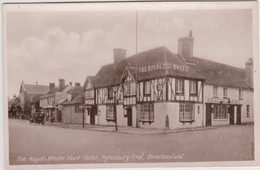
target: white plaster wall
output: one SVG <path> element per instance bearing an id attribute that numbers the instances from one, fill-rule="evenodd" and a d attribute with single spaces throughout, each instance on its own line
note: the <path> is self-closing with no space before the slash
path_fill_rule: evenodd
<path id="1" fill-rule="evenodd" d="M 143 123 L 143 122 L 138 123 L 140 124 L 140 127 L 145 128 L 151 128 L 164 129 L 166 124 L 167 105 L 167 103 L 155 103 L 154 106 L 154 123 L 153 121 L 150 125 L 148 122 Z"/>
<path id="2" fill-rule="evenodd" d="M 201 104 L 195 104 L 195 120 L 192 122 L 180 122 L 179 115 L 179 103 L 168 103 L 168 112 L 170 127 L 170 129 L 186 128 L 197 127 L 202 127 L 203 111 L 203 105 Z"/>
<path id="3" fill-rule="evenodd" d="M 107 121 L 106 118 L 106 105 L 100 105 L 96 108 L 98 109 L 98 114 L 99 115 L 95 116 L 95 124 L 98 125 L 115 125 L 115 123 L 111 121 Z M 127 117 L 124 117 L 124 112 L 123 105 L 117 105 L 117 122 L 118 126 L 127 126 Z"/>
<path id="4" fill-rule="evenodd" d="M 254 93 L 252 90 L 244 90 L 243 92 L 244 96 L 244 100 L 242 101 L 243 103 L 241 110 L 241 123 L 246 123 L 253 122 L 254 120 Z M 247 111 L 246 109 L 246 105 L 250 105 L 250 116 L 248 119 L 246 116 Z"/>

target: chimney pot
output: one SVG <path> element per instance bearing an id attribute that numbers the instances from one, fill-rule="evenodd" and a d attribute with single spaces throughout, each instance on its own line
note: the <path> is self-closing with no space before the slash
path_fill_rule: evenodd
<path id="1" fill-rule="evenodd" d="M 49 90 L 53 89 L 54 87 L 55 89 L 55 83 L 49 83 Z"/>
<path id="2" fill-rule="evenodd" d="M 61 88 L 65 87 L 65 79 L 59 79 L 59 88 Z"/>
<path id="3" fill-rule="evenodd" d="M 245 64 L 245 79 L 248 85 L 252 88 L 253 88 L 254 84 L 253 68 L 253 60 L 254 59 L 250 58 L 249 59 Z"/>
<path id="4" fill-rule="evenodd" d="M 76 82 L 75 83 L 75 87 L 80 87 L 80 83 Z"/>
<path id="5" fill-rule="evenodd" d="M 126 50 L 125 49 L 117 48 L 113 50 L 114 56 L 114 66 L 117 66 L 120 61 L 126 58 Z"/>
<path id="6" fill-rule="evenodd" d="M 193 48 L 194 38 L 192 36 L 192 31 L 190 31 L 189 36 L 190 37 L 183 37 L 178 39 L 178 54 L 184 57 L 192 57 L 193 55 Z"/>

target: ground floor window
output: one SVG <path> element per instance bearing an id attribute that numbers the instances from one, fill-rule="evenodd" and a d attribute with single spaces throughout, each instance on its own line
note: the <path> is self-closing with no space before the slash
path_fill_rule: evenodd
<path id="1" fill-rule="evenodd" d="M 154 104 L 152 103 L 144 103 L 146 104 L 141 104 L 140 107 L 140 121 L 147 122 L 153 122 L 154 120 Z"/>
<path id="2" fill-rule="evenodd" d="M 228 117 L 228 106 L 226 105 L 220 104 L 218 105 L 214 105 L 213 112 L 214 117 L 212 118 L 217 119 L 227 119 Z"/>
<path id="3" fill-rule="evenodd" d="M 82 113 L 82 110 L 79 104 L 75 105 L 75 113 Z"/>
<path id="4" fill-rule="evenodd" d="M 106 119 L 109 120 L 114 120 L 115 119 L 114 110 L 114 106 L 112 105 L 107 105 L 106 110 Z"/>
<path id="5" fill-rule="evenodd" d="M 195 120 L 195 113 L 194 104 L 192 103 L 180 103 L 180 107 L 179 109 L 180 113 L 179 111 L 180 114 L 179 119 L 180 117 L 180 122 L 184 122 L 188 121 L 190 122 Z"/>
<path id="6" fill-rule="evenodd" d="M 247 113 L 246 111 L 246 117 L 249 118 L 250 116 L 250 105 L 247 105 L 246 108 Z"/>

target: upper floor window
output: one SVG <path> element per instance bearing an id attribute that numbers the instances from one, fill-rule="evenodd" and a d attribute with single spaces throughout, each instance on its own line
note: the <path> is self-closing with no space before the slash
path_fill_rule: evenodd
<path id="1" fill-rule="evenodd" d="M 224 87 L 223 90 L 223 97 L 227 97 L 228 96 L 227 93 L 227 88 Z"/>
<path id="2" fill-rule="evenodd" d="M 184 92 L 184 81 L 181 79 L 176 79 L 176 86 L 175 87 L 176 93 L 181 94 L 185 93 Z"/>
<path id="3" fill-rule="evenodd" d="M 144 94 L 147 95 L 151 94 L 151 81 L 145 81 L 144 84 Z"/>
<path id="4" fill-rule="evenodd" d="M 243 99 L 243 90 L 241 89 L 239 89 L 239 99 Z"/>
<path id="5" fill-rule="evenodd" d="M 190 94 L 196 95 L 197 93 L 197 82 L 195 81 L 189 81 L 190 83 Z"/>
<path id="6" fill-rule="evenodd" d="M 136 91 L 135 86 L 135 82 L 125 82 L 124 87 L 124 95 L 127 96 L 135 95 Z"/>
<path id="7" fill-rule="evenodd" d="M 94 90 L 87 90 L 86 93 L 86 98 L 90 99 L 88 98 L 94 98 Z"/>
<path id="8" fill-rule="evenodd" d="M 68 97 L 69 102 L 72 98 L 72 95 L 70 93 L 68 96 Z"/>
<path id="9" fill-rule="evenodd" d="M 217 86 L 213 86 L 213 97 L 218 97 L 218 90 Z"/>
<path id="10" fill-rule="evenodd" d="M 113 87 L 110 87 L 106 90 L 108 90 L 108 99 L 111 99 L 109 100 L 113 99 Z"/>

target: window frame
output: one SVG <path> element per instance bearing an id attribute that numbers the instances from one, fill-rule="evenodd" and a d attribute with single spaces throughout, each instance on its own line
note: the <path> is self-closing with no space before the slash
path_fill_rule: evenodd
<path id="1" fill-rule="evenodd" d="M 80 104 L 76 104 L 74 107 L 74 112 L 77 113 L 82 113 L 82 109 L 80 109 Z"/>
<path id="2" fill-rule="evenodd" d="M 214 98 L 218 98 L 218 86 L 213 86 L 213 96 Z"/>
<path id="3" fill-rule="evenodd" d="M 134 81 L 126 81 L 123 86 L 123 96 L 127 96 L 127 97 L 131 96 L 135 96 L 136 94 L 136 87 L 137 89 L 136 84 Z M 128 91 L 125 90 L 128 89 Z"/>
<path id="4" fill-rule="evenodd" d="M 109 121 L 114 121 L 115 119 L 115 109 L 113 104 L 108 104 L 110 105 L 106 105 L 106 120 Z M 113 116 L 108 116 L 110 113 L 107 111 L 111 111 Z M 108 109 L 112 109 L 112 111 L 110 110 Z"/>
<path id="5" fill-rule="evenodd" d="M 145 122 L 149 122 L 151 124 L 153 121 L 154 123 L 154 103 L 142 103 L 144 104 L 140 104 L 140 117 L 139 121 L 144 123 Z M 148 109 L 148 113 L 147 112 L 145 113 L 143 111 L 144 108 L 141 107 L 145 107 L 143 106 L 149 106 L 147 107 Z M 149 114 L 148 117 L 148 119 L 142 118 L 143 117 L 141 116 L 146 117 L 142 115 L 147 114 Z"/>
<path id="6" fill-rule="evenodd" d="M 184 80 L 182 79 L 175 79 L 175 93 L 180 95 L 184 95 Z M 180 87 L 178 82 L 181 82 L 181 86 Z M 181 91 L 179 91 L 179 89 L 177 88 L 181 87 Z"/>
<path id="7" fill-rule="evenodd" d="M 179 103 L 179 121 L 183 123 L 188 122 L 194 122 L 195 120 L 195 104 L 190 102 L 186 102 L 184 103 Z M 189 112 L 184 111 L 188 108 L 184 108 L 189 105 L 191 109 L 191 111 Z M 191 114 L 189 116 L 191 117 L 188 119 L 183 117 L 187 116 L 184 114 L 189 113 Z"/>
<path id="8" fill-rule="evenodd" d="M 190 95 L 195 96 L 197 96 L 198 92 L 198 82 L 195 80 L 189 80 L 189 89 Z M 191 87 L 194 82 L 195 88 L 195 92 L 193 92 L 191 91 L 192 87 Z"/>
<path id="9" fill-rule="evenodd" d="M 113 98 L 113 87 L 108 87 L 107 90 L 107 94 L 108 100 L 112 100 Z M 112 95 L 112 96 L 111 97 L 111 95 Z"/>
<path id="10" fill-rule="evenodd" d="M 143 84 L 143 94 L 147 96 L 151 95 L 151 81 L 144 81 Z M 148 93 L 147 91 L 147 87 L 148 87 L 146 83 L 149 83 L 149 89 L 150 89 Z"/>
<path id="11" fill-rule="evenodd" d="M 228 118 L 228 105 L 226 104 L 216 104 L 215 106 L 214 104 L 213 113 L 213 119 L 216 120 L 227 120 Z"/>
<path id="12" fill-rule="evenodd" d="M 239 100 L 243 100 L 243 96 L 244 98 L 243 93 L 243 89 L 239 89 Z"/>
<path id="13" fill-rule="evenodd" d="M 246 105 L 246 118 L 250 118 L 250 105 Z"/>
<path id="14" fill-rule="evenodd" d="M 227 87 L 223 87 L 223 98 L 228 98 L 228 88 Z"/>

